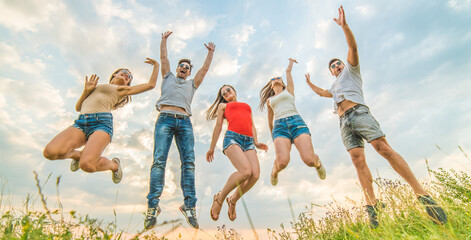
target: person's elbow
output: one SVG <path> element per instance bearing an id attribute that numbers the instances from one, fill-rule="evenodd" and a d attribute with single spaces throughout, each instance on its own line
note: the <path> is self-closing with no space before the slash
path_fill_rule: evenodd
<path id="1" fill-rule="evenodd" d="M 146 89 L 146 90 L 150 90 L 154 88 L 155 88 L 156 84 L 156 81 L 155 81 L 151 83 L 149 83 L 147 84 Z"/>

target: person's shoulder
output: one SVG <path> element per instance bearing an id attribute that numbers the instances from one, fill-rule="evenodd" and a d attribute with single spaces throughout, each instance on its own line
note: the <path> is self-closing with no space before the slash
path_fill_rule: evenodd
<path id="1" fill-rule="evenodd" d="M 165 75 L 164 77 L 163 75 L 163 79 L 167 79 L 167 78 L 171 77 L 175 78 L 175 75 L 170 71 L 168 71 Z"/>

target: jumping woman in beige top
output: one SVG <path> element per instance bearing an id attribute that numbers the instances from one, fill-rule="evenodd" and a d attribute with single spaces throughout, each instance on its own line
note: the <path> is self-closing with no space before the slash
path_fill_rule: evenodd
<path id="1" fill-rule="evenodd" d="M 118 158 L 114 158 L 110 160 L 101 155 L 112 139 L 113 133 L 113 121 L 111 111 L 112 110 L 122 107 L 131 100 L 130 95 L 138 94 L 149 90 L 155 87 L 158 75 L 159 65 L 155 60 L 149 58 L 144 62 L 154 66 L 152 74 L 148 83 L 141 84 L 134 86 L 130 86 L 133 77 L 129 69 L 121 68 L 115 71 L 111 76 L 108 84 L 103 84 L 97 85 L 99 77 L 95 75 L 91 75 L 90 79 L 85 78 L 85 87 L 83 92 L 76 105 L 76 111 L 80 112 L 79 118 L 75 120 L 74 124 L 63 131 L 52 139 L 45 148 L 43 154 L 47 159 L 52 160 L 71 158 L 72 162 L 70 167 L 72 171 L 77 171 L 79 168 L 86 172 L 92 173 L 93 172 L 111 170 L 113 183 L 119 183 L 122 178 L 122 172 L 120 162 Z M 81 152 L 75 149 L 85 146 Z"/>

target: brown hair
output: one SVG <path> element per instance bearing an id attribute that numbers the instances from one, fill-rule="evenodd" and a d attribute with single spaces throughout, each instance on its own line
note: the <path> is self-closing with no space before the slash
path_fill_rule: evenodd
<path id="1" fill-rule="evenodd" d="M 189 59 L 180 59 L 178 63 L 178 65 L 183 62 L 185 62 L 189 64 L 190 68 L 190 73 L 193 67 L 192 63 L 191 65 L 191 60 Z"/>
<path id="2" fill-rule="evenodd" d="M 208 122 L 217 118 L 217 110 L 220 103 L 227 103 L 227 101 L 226 101 L 221 93 L 222 88 L 228 86 L 235 92 L 237 91 L 230 85 L 224 84 L 218 91 L 217 97 L 213 104 L 207 109 L 206 114 L 206 118 Z"/>
<path id="3" fill-rule="evenodd" d="M 129 95 L 124 97 L 123 97 L 119 102 L 114 105 L 112 109 L 115 109 L 123 107 L 126 104 L 130 102 L 131 102 L 131 96 Z M 126 68 L 119 68 L 112 74 L 110 78 L 109 83 L 113 80 L 116 74 L 123 70 L 125 70 L 129 72 L 131 75 L 131 72 Z M 130 80 L 127 84 L 127 86 L 131 86 L 130 85 L 132 81 L 132 74 Z"/>
<path id="4" fill-rule="evenodd" d="M 329 71 L 331 71 L 331 67 L 332 63 L 336 62 L 337 61 L 341 62 L 343 65 L 343 63 L 340 59 L 336 58 L 334 58 L 330 60 L 329 63 L 328 67 Z"/>
<path id="5" fill-rule="evenodd" d="M 270 97 L 274 96 L 275 94 L 275 93 L 272 87 L 272 83 L 271 78 L 268 83 L 261 89 L 260 94 L 260 103 L 259 108 L 262 112 L 264 109 L 265 105 Z M 286 87 L 282 81 L 283 85 L 283 89 L 284 91 Z"/>

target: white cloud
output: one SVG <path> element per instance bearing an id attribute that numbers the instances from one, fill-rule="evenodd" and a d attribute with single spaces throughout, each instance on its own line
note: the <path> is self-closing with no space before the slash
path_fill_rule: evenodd
<path id="1" fill-rule="evenodd" d="M 46 66 L 41 59 L 37 59 L 27 60 L 27 57 L 20 55 L 17 50 L 12 46 L 2 42 L 0 42 L 0 63 L 3 68 L 9 66 L 11 70 L 11 68 L 32 74 L 33 75 L 38 76 L 46 67 Z"/>
<path id="2" fill-rule="evenodd" d="M 213 75 L 217 77 L 231 76 L 238 72 L 241 67 L 242 66 L 238 64 L 238 60 L 236 59 L 231 58 L 231 56 L 224 52 L 223 53 L 219 53 L 214 57 L 210 70 L 210 75 Z"/>
<path id="3" fill-rule="evenodd" d="M 355 10 L 359 13 L 364 16 L 370 16 L 374 14 L 374 8 L 370 5 L 365 5 L 363 6 L 359 6 L 355 7 Z"/>
<path id="4" fill-rule="evenodd" d="M 449 0 L 447 3 L 449 7 L 453 9 L 458 11 L 465 10 L 469 9 L 469 8 L 471 5 L 471 0 Z"/>
<path id="5" fill-rule="evenodd" d="M 27 31 L 38 32 L 38 25 L 42 24 L 51 20 L 56 13 L 64 6 L 60 1 L 53 0 L 45 2 L 43 1 L 34 1 L 29 0 L 25 1 L 0 1 L 0 24 L 1 24 L 15 31 Z"/>
<path id="6" fill-rule="evenodd" d="M 242 53 L 242 48 L 246 46 L 250 40 L 250 36 L 256 32 L 255 28 L 251 25 L 241 25 L 234 29 L 234 31 L 230 36 L 230 40 L 231 44 L 237 47 L 237 54 L 239 57 Z"/>

